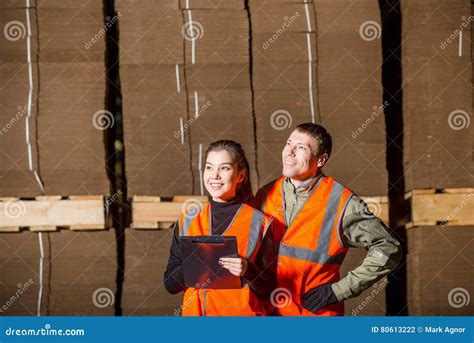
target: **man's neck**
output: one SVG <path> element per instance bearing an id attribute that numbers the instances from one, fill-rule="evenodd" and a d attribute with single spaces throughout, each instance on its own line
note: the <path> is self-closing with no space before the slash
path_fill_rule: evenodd
<path id="1" fill-rule="evenodd" d="M 297 188 L 303 185 L 308 183 L 309 181 L 318 176 L 322 173 L 318 170 L 315 174 L 311 176 L 306 178 L 307 179 L 300 179 L 290 178 L 291 183 Z"/>

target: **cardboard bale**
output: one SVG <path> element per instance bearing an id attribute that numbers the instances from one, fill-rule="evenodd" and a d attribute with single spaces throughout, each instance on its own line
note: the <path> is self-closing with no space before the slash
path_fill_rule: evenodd
<path id="1" fill-rule="evenodd" d="M 384 106 L 382 96 L 381 69 L 382 58 L 380 13 L 378 1 L 373 0 L 345 1 L 336 2 L 324 0 L 314 1 L 318 27 L 317 67 L 318 121 L 329 130 L 333 138 L 333 154 L 326 168 L 326 173 L 334 177 L 340 182 L 350 187 L 359 195 L 374 196 L 387 194 L 388 184 L 385 156 L 386 140 L 384 114 Z M 362 29 L 368 25 L 372 25 L 374 36 L 370 36 Z M 358 131 L 358 135 L 353 135 L 353 131 Z"/>
<path id="2" fill-rule="evenodd" d="M 50 234 L 51 255 L 50 290 L 48 309 L 49 315 L 114 315 L 114 308 L 116 285 L 117 257 L 115 234 L 114 230 L 108 230 L 89 232 L 75 232 L 67 230 L 62 230 Z"/>
<path id="3" fill-rule="evenodd" d="M 185 125 L 187 121 L 186 93 L 182 90 L 178 94 L 176 82 L 175 66 L 167 65 L 126 65 L 121 68 L 124 119 L 124 131 L 126 155 L 126 169 L 129 195 L 147 195 L 170 196 L 177 194 L 190 194 L 192 185 L 190 166 L 188 134 L 185 130 L 183 135 L 185 144 L 181 144 L 181 131 L 180 118 Z M 171 160 L 175 162 L 170 164 Z"/>
<path id="4" fill-rule="evenodd" d="M 120 58 L 121 64 L 120 73 L 123 102 L 123 115 L 126 171 L 129 195 L 172 196 L 176 194 L 191 194 L 193 182 L 190 165 L 190 151 L 188 126 L 189 120 L 185 79 L 183 64 L 183 39 L 182 31 L 183 19 L 177 3 L 146 1 L 142 2 L 122 1 L 115 5 L 121 14 L 120 25 Z"/>
<path id="5" fill-rule="evenodd" d="M 407 283 L 408 309 L 409 315 L 435 316 L 454 315 L 452 316 L 473 315 L 474 305 L 469 300 L 474 291 L 474 251 L 473 247 L 474 237 L 474 226 L 469 226 L 425 226 L 407 229 L 408 250 L 407 259 Z"/>
<path id="6" fill-rule="evenodd" d="M 35 101 L 38 89 L 38 83 L 36 79 L 32 80 L 33 91 L 32 96 L 33 103 L 30 107 L 28 102 L 29 92 L 29 75 L 27 45 L 28 28 L 26 14 L 27 10 L 30 17 L 34 17 L 35 9 L 26 10 L 25 5 L 9 3 L 3 4 L 7 8 L 0 11 L 0 20 L 4 25 L 5 32 L 0 37 L 0 44 L 2 48 L 0 54 L 0 129 L 0 173 L 3 181 L 0 187 L 0 196 L 33 196 L 38 194 L 39 189 L 33 173 L 30 169 L 29 158 L 33 166 L 37 164 L 37 151 L 34 143 L 36 128 L 37 107 Z M 31 70 L 33 75 L 37 75 L 37 28 L 34 22 L 30 27 L 31 34 L 30 47 L 32 52 L 31 61 Z M 27 142 L 32 142 L 31 157 L 29 157 Z"/>
<path id="7" fill-rule="evenodd" d="M 191 22 L 194 38 L 195 64 L 220 63 L 248 63 L 249 59 L 248 37 L 249 31 L 248 16 L 246 11 L 242 10 L 191 10 L 192 23 L 189 19 L 189 10 L 183 10 L 183 17 L 185 21 L 185 28 L 189 28 L 189 32 L 184 34 L 186 60 L 186 64 L 192 64 L 192 54 L 193 40 L 190 34 L 191 28 Z"/>
<path id="8" fill-rule="evenodd" d="M 125 275 L 122 298 L 122 302 L 123 316 L 155 315 L 170 316 L 179 314 L 179 307 L 182 301 L 182 294 L 175 295 L 171 295 L 165 290 L 163 282 L 163 277 L 168 260 L 170 247 L 173 234 L 173 230 L 139 230 L 127 229 L 125 233 L 126 234 L 125 255 L 126 260 L 125 269 Z"/>
<path id="9" fill-rule="evenodd" d="M 40 289 L 39 274 L 40 260 L 41 254 L 39 240 L 39 234 L 27 231 L 16 233 L 0 233 L 0 315 L 17 316 L 36 316 L 38 299 Z M 44 256 L 43 280 L 48 280 L 49 276 L 49 267 L 47 264 L 49 257 L 48 241 L 43 237 L 44 251 Z M 46 282 L 43 287 L 42 300 L 43 306 L 47 301 L 48 286 Z"/>
<path id="10" fill-rule="evenodd" d="M 443 188 L 466 187 L 474 185 L 472 175 L 474 171 L 474 160 L 472 159 L 473 125 L 469 125 L 473 115 L 472 104 L 472 66 L 469 45 L 471 44 L 469 32 L 472 24 L 468 19 L 471 13 L 471 3 L 467 0 L 458 0 L 448 3 L 433 0 L 420 3 L 402 1 L 403 18 L 402 39 L 404 43 L 402 54 L 403 58 L 404 140 L 405 149 L 404 158 L 406 189 L 423 188 Z"/>

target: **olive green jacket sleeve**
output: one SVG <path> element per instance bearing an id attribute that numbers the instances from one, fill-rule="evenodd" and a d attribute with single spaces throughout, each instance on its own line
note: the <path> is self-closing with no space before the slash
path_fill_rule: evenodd
<path id="1" fill-rule="evenodd" d="M 377 281 L 385 276 L 399 264 L 402 254 L 399 241 L 390 234 L 388 229 L 382 221 L 374 215 L 367 211 L 367 206 L 363 200 L 355 194 L 350 199 L 345 210 L 342 221 L 342 226 L 340 234 L 341 241 L 345 247 L 360 248 L 367 250 L 367 255 L 361 265 L 352 270 L 345 276 L 341 275 L 341 279 L 337 282 L 333 283 L 331 287 L 339 301 L 341 301 L 358 296 Z"/>

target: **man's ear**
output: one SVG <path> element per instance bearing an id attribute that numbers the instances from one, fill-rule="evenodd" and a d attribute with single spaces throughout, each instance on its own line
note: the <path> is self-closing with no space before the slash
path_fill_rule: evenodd
<path id="1" fill-rule="evenodd" d="M 317 164 L 318 168 L 322 168 L 327 162 L 329 158 L 328 154 L 326 153 L 323 154 L 317 157 Z"/>

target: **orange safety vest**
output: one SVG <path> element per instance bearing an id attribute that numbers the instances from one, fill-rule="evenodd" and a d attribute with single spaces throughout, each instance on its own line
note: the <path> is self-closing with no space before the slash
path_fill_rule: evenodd
<path id="1" fill-rule="evenodd" d="M 182 310 L 182 316 L 248 316 L 265 315 L 265 308 L 246 283 L 241 289 L 206 289 L 204 285 L 199 288 L 189 288 L 184 292 Z M 250 261 L 254 262 L 264 235 L 271 222 L 263 213 L 243 203 L 236 213 L 229 226 L 222 235 L 229 236 L 237 236 L 237 247 L 239 256 L 244 256 Z M 179 236 L 188 236 L 211 235 L 211 208 L 208 202 L 199 213 L 189 212 L 180 216 L 179 221 Z"/>
<path id="2" fill-rule="evenodd" d="M 272 219 L 275 232 L 275 241 L 279 246 L 279 251 L 277 271 L 277 287 L 272 294 L 272 302 L 278 314 L 286 316 L 307 316 L 316 315 L 327 316 L 344 315 L 344 303 L 333 304 L 321 309 L 315 314 L 302 307 L 301 302 L 303 294 L 313 288 L 324 284 L 336 282 L 340 279 L 339 270 L 348 248 L 343 247 L 339 234 L 340 225 L 345 208 L 353 192 L 338 183 L 331 177 L 322 176 L 317 182 L 307 200 L 288 228 L 286 228 L 284 194 L 283 184 L 285 177 L 280 178 L 263 187 L 257 195 L 257 206 Z"/>

